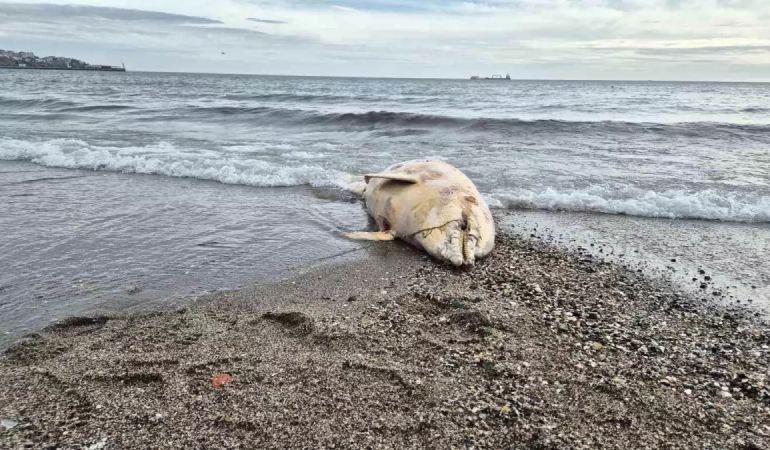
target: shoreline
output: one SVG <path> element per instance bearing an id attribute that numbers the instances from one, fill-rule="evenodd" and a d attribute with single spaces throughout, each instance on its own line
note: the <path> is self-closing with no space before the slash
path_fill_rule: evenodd
<path id="1" fill-rule="evenodd" d="M 308 446 L 395 448 L 627 448 L 630 440 L 638 447 L 770 449 L 770 393 L 766 385 L 770 366 L 770 326 L 750 308 L 725 306 L 680 292 L 661 280 L 651 279 L 613 263 L 546 244 L 503 235 L 491 256 L 466 272 L 441 266 L 402 244 L 380 245 L 365 261 L 319 266 L 285 281 L 209 295 L 176 312 L 67 320 L 8 350 L 0 359 L 0 418 L 16 425 L 0 432 L 0 446 L 124 448 L 239 447 L 280 448 Z"/>

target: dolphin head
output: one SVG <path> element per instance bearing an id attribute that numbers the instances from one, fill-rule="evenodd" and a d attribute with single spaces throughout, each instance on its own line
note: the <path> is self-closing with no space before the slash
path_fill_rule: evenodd
<path id="1" fill-rule="evenodd" d="M 420 231 L 413 236 L 415 243 L 422 247 L 435 258 L 449 262 L 456 266 L 473 266 L 476 260 L 484 257 L 493 249 L 495 234 L 493 220 L 488 208 L 482 199 L 477 199 L 472 196 L 465 196 L 459 208 L 445 208 L 442 215 L 450 219 L 444 225 Z"/>

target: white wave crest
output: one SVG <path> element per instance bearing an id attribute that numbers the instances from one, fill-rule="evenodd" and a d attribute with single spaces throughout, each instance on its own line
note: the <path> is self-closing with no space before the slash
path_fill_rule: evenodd
<path id="1" fill-rule="evenodd" d="M 257 159 L 244 158 L 239 155 L 192 149 L 180 149 L 166 142 L 140 147 L 114 147 L 93 145 L 77 139 L 57 139 L 41 142 L 6 139 L 0 140 L 0 160 L 23 160 L 46 166 L 79 169 L 86 169 L 195 178 L 233 184 L 268 187 L 308 185 L 350 189 L 360 178 L 344 172 L 307 164 L 288 166 Z"/>
<path id="2" fill-rule="evenodd" d="M 669 190 L 658 192 L 629 186 L 617 188 L 593 186 L 582 190 L 562 191 L 549 187 L 538 191 L 523 189 L 512 192 L 496 192 L 487 196 L 491 207 L 517 209 L 537 209 L 622 214 L 647 217 L 679 219 L 701 219 L 740 222 L 770 222 L 770 197 L 713 190 L 690 192 L 679 190 Z"/>
<path id="3" fill-rule="evenodd" d="M 321 159 L 326 158 L 327 155 L 322 153 L 314 153 L 303 151 L 291 151 L 293 152 L 286 153 L 285 156 L 291 159 L 308 159 L 306 160 L 315 159 Z"/>

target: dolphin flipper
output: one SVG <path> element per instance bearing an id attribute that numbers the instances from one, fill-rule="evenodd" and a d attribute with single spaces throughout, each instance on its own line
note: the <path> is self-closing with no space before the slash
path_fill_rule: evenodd
<path id="1" fill-rule="evenodd" d="M 372 174 L 365 174 L 364 177 L 366 183 L 368 183 L 371 178 L 380 178 L 388 180 L 397 181 L 415 184 L 420 182 L 421 178 L 416 175 L 403 174 L 397 173 L 374 173 Z"/>
<path id="2" fill-rule="evenodd" d="M 389 232 L 353 232 L 349 233 L 344 234 L 347 238 L 355 240 L 384 241 L 394 240 L 395 236 Z"/>

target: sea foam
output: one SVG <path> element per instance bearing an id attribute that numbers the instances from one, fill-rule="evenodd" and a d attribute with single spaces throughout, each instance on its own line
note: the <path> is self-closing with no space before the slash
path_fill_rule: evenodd
<path id="1" fill-rule="evenodd" d="M 494 192 L 487 196 L 491 206 L 499 208 L 518 209 L 537 209 L 561 211 L 608 213 L 658 218 L 681 219 L 698 219 L 743 222 L 770 222 L 770 197 L 713 190 L 690 192 L 682 190 L 667 190 L 659 192 L 631 186 L 618 187 L 593 186 L 583 189 L 572 190 L 549 187 L 541 189 L 521 189 L 509 192 Z"/>
<path id="2" fill-rule="evenodd" d="M 216 181 L 228 184 L 239 184 L 252 186 L 269 187 L 306 185 L 343 188 L 347 189 L 360 178 L 342 171 L 306 164 L 290 166 L 257 159 L 249 159 L 237 154 L 179 148 L 166 142 L 140 147 L 114 147 L 93 145 L 77 139 L 57 139 L 40 142 L 34 142 L 3 138 L 0 142 L 0 160 L 23 160 L 50 167 L 114 171 L 128 173 L 163 175 L 173 177 L 185 177 Z"/>
<path id="3" fill-rule="evenodd" d="M 29 161 L 44 166 L 195 178 L 233 184 L 266 187 L 311 185 L 321 187 L 332 187 L 354 191 L 359 190 L 362 177 L 358 174 L 320 166 L 327 158 L 321 153 L 313 153 L 285 148 L 286 158 L 269 161 L 250 156 L 243 147 L 228 151 L 181 148 L 165 141 L 140 147 L 115 147 L 94 145 L 77 139 L 57 139 L 37 142 L 5 138 L 0 141 L 0 159 Z M 656 191 L 632 186 L 592 186 L 581 189 L 558 187 L 537 188 L 524 186 L 515 190 L 506 190 L 480 184 L 491 207 L 511 209 L 533 209 L 620 214 L 648 217 L 678 219 L 697 219 L 755 223 L 770 222 L 770 197 L 753 194 L 710 189 L 701 191 L 667 190 Z"/>

